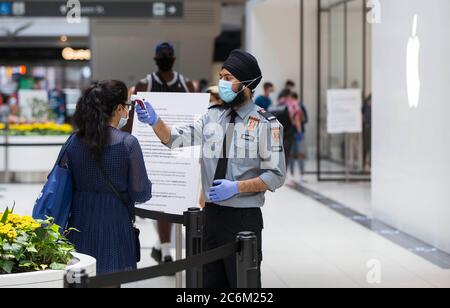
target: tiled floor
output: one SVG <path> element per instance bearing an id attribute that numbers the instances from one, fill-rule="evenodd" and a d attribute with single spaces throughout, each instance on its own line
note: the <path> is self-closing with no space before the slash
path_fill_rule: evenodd
<path id="1" fill-rule="evenodd" d="M 273 194 L 269 193 L 267 197 L 267 205 L 264 209 L 265 224 L 264 241 L 263 284 L 266 287 L 450 287 L 450 271 L 443 270 L 382 237 L 323 206 L 316 201 L 289 188 L 286 187 Z M 349 184 L 315 183 L 313 177 L 308 179 L 308 186 L 359 211 L 370 215 L 370 184 Z M 30 213 L 34 200 L 40 189 L 40 185 L 0 185 L 0 209 L 16 200 L 16 211 L 20 213 Z M 145 248 L 151 247 L 156 238 L 153 223 L 149 221 L 138 221 L 142 232 L 142 243 Z M 175 280 L 172 276 L 161 278 L 129 285 L 126 287 L 175 287 Z M 374 260 L 380 265 L 381 282 L 377 284 L 369 284 L 367 278 L 369 271 L 368 262 Z M 144 249 L 143 254 L 144 259 L 139 266 L 149 266 L 154 264 L 149 257 L 150 250 Z"/>

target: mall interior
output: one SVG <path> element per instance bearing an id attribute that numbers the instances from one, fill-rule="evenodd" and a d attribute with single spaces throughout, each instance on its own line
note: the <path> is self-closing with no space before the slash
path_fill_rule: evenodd
<path id="1" fill-rule="evenodd" d="M 42 0 L 0 1 L 0 213 L 13 206 L 16 214 L 29 215 L 64 142 L 75 128 L 72 121 L 80 95 L 95 81 L 118 79 L 132 87 L 156 69 L 154 58 L 155 46 L 168 41 L 175 49 L 176 59 L 174 70 L 183 74 L 198 93 L 219 82 L 219 71 L 233 49 L 246 50 L 257 58 L 263 73 L 263 78 L 254 95 L 264 95 L 264 84 L 272 83 L 269 99 L 274 107 L 288 85 L 302 108 L 302 141 L 290 150 L 285 186 L 273 193 L 267 192 L 264 210 L 262 285 L 267 288 L 450 288 L 450 225 L 446 219 L 450 217 L 450 130 L 445 129 L 450 108 L 447 89 L 450 83 L 450 0 L 179 0 L 155 1 L 81 0 L 81 15 L 71 14 L 72 1 Z M 152 247 L 158 239 L 154 221 L 138 218 L 142 256 L 138 269 L 158 265 L 151 257 Z M 185 286 L 179 275 L 162 277 L 124 284 L 125 288 L 170 288 Z M 176 257 L 176 232 L 172 232 L 172 256 Z"/>

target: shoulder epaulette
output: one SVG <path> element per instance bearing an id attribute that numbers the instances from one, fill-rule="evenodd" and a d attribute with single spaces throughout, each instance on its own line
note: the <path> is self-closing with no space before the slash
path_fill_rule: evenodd
<path id="1" fill-rule="evenodd" d="M 219 109 L 224 108 L 223 105 L 212 105 L 208 107 L 208 110 L 215 109 Z"/>
<path id="2" fill-rule="evenodd" d="M 274 121 L 278 120 L 277 119 L 273 114 L 263 109 L 262 109 L 257 112 L 267 120 L 271 122 Z"/>

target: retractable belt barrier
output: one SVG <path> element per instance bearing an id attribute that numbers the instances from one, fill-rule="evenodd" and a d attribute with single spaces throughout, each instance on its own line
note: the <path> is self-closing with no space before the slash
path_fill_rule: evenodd
<path id="1" fill-rule="evenodd" d="M 182 215 L 169 214 L 136 208 L 136 216 L 149 219 L 165 221 L 186 226 L 186 259 L 151 267 L 136 270 L 105 275 L 94 277 L 89 277 L 84 270 L 78 271 L 71 270 L 66 273 L 64 288 L 97 288 L 108 287 L 150 279 L 162 276 L 166 276 L 186 270 L 186 288 L 203 288 L 203 265 L 211 263 L 225 258 L 235 254 L 237 261 L 237 286 L 240 288 L 257 288 L 259 280 L 259 264 L 257 246 L 257 236 L 252 232 L 242 232 L 237 235 L 236 241 L 230 243 L 209 251 L 203 252 L 203 217 L 204 213 L 198 208 L 191 208 Z"/>
<path id="2" fill-rule="evenodd" d="M 162 212 L 147 210 L 139 208 L 136 208 L 135 211 L 136 216 L 143 218 L 145 218 L 158 221 L 165 221 L 171 223 L 177 224 L 181 224 L 186 226 L 185 215 L 182 215 L 170 214 Z"/>

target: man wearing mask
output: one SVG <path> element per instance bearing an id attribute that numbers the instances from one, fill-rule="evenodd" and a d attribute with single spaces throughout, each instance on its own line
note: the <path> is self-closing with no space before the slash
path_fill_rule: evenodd
<path id="1" fill-rule="evenodd" d="M 282 140 L 283 128 L 274 116 L 254 104 L 253 100 L 254 90 L 262 79 L 262 74 L 256 59 L 247 52 L 236 50 L 230 54 L 220 73 L 219 94 L 224 104 L 211 106 L 206 114 L 199 120 L 191 125 L 180 127 L 169 127 L 159 118 L 151 104 L 146 101 L 146 110 L 136 107 L 139 120 L 151 126 L 164 145 L 171 148 L 202 145 L 201 169 L 202 173 L 202 187 L 206 194 L 205 219 L 205 250 L 210 250 L 234 241 L 240 231 L 253 231 L 258 239 L 258 260 L 262 262 L 262 237 L 263 221 L 261 209 L 265 202 L 265 191 L 274 191 L 284 184 L 286 173 L 286 166 Z M 235 256 L 232 256 L 204 266 L 204 288 L 235 288 L 237 284 Z M 257 274 L 261 285 L 260 273 Z"/>
<path id="2" fill-rule="evenodd" d="M 155 55 L 154 60 L 159 70 L 150 74 L 136 85 L 133 90 L 134 94 L 141 92 L 177 92 L 179 93 L 194 92 L 193 84 L 181 74 L 173 70 L 173 67 L 176 60 L 175 54 L 175 50 L 172 44 L 165 42 L 156 46 Z M 154 260 L 159 263 L 165 263 L 174 261 L 171 255 L 171 238 L 172 224 L 164 221 L 158 221 L 157 223 L 160 242 L 153 247 L 151 255 Z M 130 113 L 130 119 L 124 131 L 131 133 L 134 119 L 134 109 Z"/>

